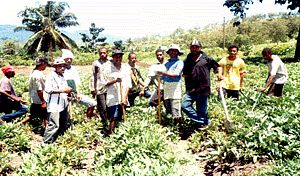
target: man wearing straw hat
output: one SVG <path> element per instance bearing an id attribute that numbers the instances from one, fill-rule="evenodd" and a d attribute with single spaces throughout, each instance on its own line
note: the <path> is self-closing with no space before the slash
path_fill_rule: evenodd
<path id="1" fill-rule="evenodd" d="M 179 60 L 179 56 L 183 55 L 183 53 L 180 49 L 179 45 L 175 44 L 171 44 L 168 49 L 166 53 L 169 55 L 170 59 L 165 64 L 165 66 L 167 71 L 158 71 L 158 74 L 162 75 L 162 79 L 164 82 L 163 86 L 164 92 L 164 98 L 166 110 L 167 114 L 172 114 L 172 116 L 175 121 L 176 125 L 180 124 L 181 118 L 181 77 L 183 66 L 184 66 L 183 61 Z"/>

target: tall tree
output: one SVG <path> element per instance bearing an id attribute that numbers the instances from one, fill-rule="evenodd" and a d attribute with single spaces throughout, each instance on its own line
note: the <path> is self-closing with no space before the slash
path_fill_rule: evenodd
<path id="1" fill-rule="evenodd" d="M 22 23 L 24 25 L 15 28 L 15 31 L 25 30 L 30 31 L 34 33 L 25 43 L 24 48 L 28 54 L 32 54 L 36 52 L 41 51 L 45 52 L 50 51 L 50 55 L 52 55 L 52 49 L 55 49 L 56 45 L 59 49 L 64 48 L 70 49 L 73 47 L 78 48 L 75 42 L 65 34 L 58 30 L 58 28 L 64 28 L 78 25 L 76 16 L 72 13 L 63 13 L 70 6 L 65 2 L 60 2 L 48 1 L 46 5 L 41 5 L 38 7 L 26 7 L 26 9 L 18 13 L 19 17 L 23 18 Z"/>
<path id="2" fill-rule="evenodd" d="M 254 3 L 253 0 L 226 0 L 224 4 L 224 6 L 228 7 L 230 10 L 230 11 L 234 12 L 234 15 L 238 15 L 242 18 L 244 18 L 246 16 L 246 12 L 249 8 L 249 5 Z M 275 4 L 281 4 L 279 5 L 288 4 L 287 8 L 291 10 L 298 10 L 296 11 L 300 12 L 300 0 L 275 0 Z M 294 61 L 300 61 L 300 25 L 299 23 L 298 30 L 298 34 L 296 48 L 294 59 Z M 261 2 L 264 0 L 258 0 L 257 1 Z"/>
<path id="3" fill-rule="evenodd" d="M 114 41 L 113 44 L 114 44 L 113 49 L 118 49 L 124 51 L 125 49 L 125 47 L 123 45 L 123 41 L 121 40 L 117 40 L 119 41 Z"/>
<path id="4" fill-rule="evenodd" d="M 91 35 L 91 37 L 89 37 L 89 35 L 84 33 L 80 33 L 81 37 L 82 35 L 82 40 L 85 45 L 86 46 L 82 46 L 81 49 L 86 52 L 97 52 L 97 46 L 102 46 L 106 45 L 105 40 L 108 38 L 104 37 L 100 37 L 99 34 L 105 29 L 103 28 L 96 27 L 95 23 L 91 23 L 91 28 L 90 26 L 89 31 Z"/>

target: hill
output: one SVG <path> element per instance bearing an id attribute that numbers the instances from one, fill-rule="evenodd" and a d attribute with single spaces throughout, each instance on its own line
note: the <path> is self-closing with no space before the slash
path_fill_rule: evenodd
<path id="1" fill-rule="evenodd" d="M 8 40 L 12 40 L 19 43 L 24 44 L 27 39 L 32 35 L 32 32 L 26 31 L 24 31 L 14 32 L 15 25 L 0 25 L 0 45 L 3 41 Z M 84 33 L 89 34 L 89 31 L 87 30 L 76 31 L 72 32 L 64 30 L 61 31 L 64 33 L 72 39 L 79 45 L 83 44 L 82 43 L 81 36 L 79 33 Z M 106 42 L 111 43 L 118 40 L 122 40 L 124 38 L 116 36 L 108 35 L 104 33 L 103 37 L 104 36 L 107 37 Z"/>

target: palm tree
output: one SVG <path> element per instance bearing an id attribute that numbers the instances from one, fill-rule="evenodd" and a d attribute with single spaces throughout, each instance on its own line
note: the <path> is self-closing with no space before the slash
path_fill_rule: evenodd
<path id="1" fill-rule="evenodd" d="M 27 7 L 24 11 L 19 12 L 19 16 L 23 18 L 22 22 L 23 26 L 19 26 L 14 29 L 14 31 L 26 30 L 35 33 L 25 42 L 24 48 L 28 54 L 32 54 L 39 51 L 47 52 L 50 51 L 50 56 L 52 61 L 52 50 L 56 45 L 59 49 L 64 48 L 70 49 L 73 47 L 77 48 L 76 44 L 73 40 L 63 33 L 56 28 L 64 28 L 79 25 L 76 16 L 72 13 L 64 13 L 66 7 L 70 6 L 65 2 L 58 2 L 48 1 L 46 5 L 41 5 L 36 8 L 31 8 Z"/>

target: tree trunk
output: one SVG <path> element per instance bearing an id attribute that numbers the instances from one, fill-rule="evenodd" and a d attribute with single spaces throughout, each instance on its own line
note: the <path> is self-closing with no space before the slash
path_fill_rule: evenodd
<path id="1" fill-rule="evenodd" d="M 295 62 L 300 62 L 300 27 L 299 25 L 298 37 L 297 38 L 296 49 L 294 59 Z"/>

